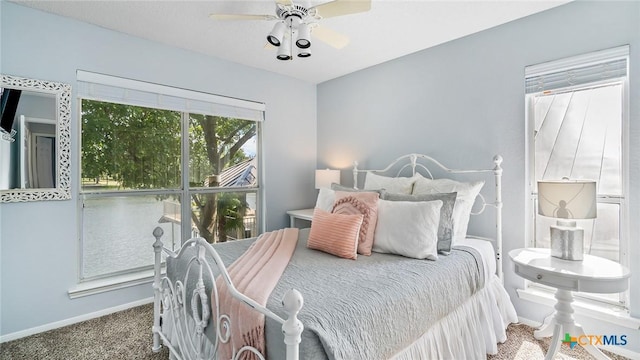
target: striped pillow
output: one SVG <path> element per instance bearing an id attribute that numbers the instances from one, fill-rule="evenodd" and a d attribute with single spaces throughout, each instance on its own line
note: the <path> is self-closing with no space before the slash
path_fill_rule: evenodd
<path id="1" fill-rule="evenodd" d="M 345 214 L 333 214 L 318 208 L 315 208 L 307 244 L 308 248 L 319 250 L 339 257 L 356 260 L 357 256 L 357 248 L 360 228 L 364 217 L 360 214 L 349 215 Z"/>

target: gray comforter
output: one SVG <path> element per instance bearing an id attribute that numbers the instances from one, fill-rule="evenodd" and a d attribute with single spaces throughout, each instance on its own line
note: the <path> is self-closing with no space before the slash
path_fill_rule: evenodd
<path id="1" fill-rule="evenodd" d="M 300 348 L 300 359 L 368 359 L 387 359 L 412 343 L 435 323 L 449 313 L 484 286 L 484 277 L 480 254 L 476 250 L 466 247 L 455 247 L 449 256 L 440 256 L 437 261 L 411 259 L 400 256 L 374 253 L 370 256 L 359 256 L 357 260 L 348 260 L 306 248 L 307 230 L 301 230 L 297 248 L 279 283 L 271 295 L 266 307 L 286 319 L 280 300 L 286 291 L 293 288 L 303 293 L 304 305 L 298 317 L 305 327 Z M 267 358 L 276 360 L 286 358 L 281 325 L 268 318 L 266 324 Z M 238 241 L 215 246 L 227 266 L 247 249 L 252 241 Z M 169 261 L 168 272 L 172 278 L 176 265 Z"/>

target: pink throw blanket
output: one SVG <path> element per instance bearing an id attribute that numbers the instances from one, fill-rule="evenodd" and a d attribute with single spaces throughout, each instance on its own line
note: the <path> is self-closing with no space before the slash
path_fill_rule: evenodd
<path id="1" fill-rule="evenodd" d="M 246 251 L 227 268 L 232 282 L 238 291 L 255 301 L 262 306 L 266 305 L 267 300 L 288 264 L 295 249 L 298 237 L 298 228 L 287 228 L 262 234 Z M 220 343 L 217 359 L 232 359 L 233 351 L 237 351 L 244 346 L 252 346 L 265 355 L 265 337 L 264 332 L 265 316 L 244 303 L 234 298 L 222 278 L 218 277 L 216 284 L 219 293 L 220 309 L 221 314 L 227 314 L 231 320 L 231 335 L 230 340 L 227 344 Z M 245 360 L 258 359 L 253 353 L 247 351 L 239 358 Z M 215 302 L 212 307 L 215 313 Z"/>

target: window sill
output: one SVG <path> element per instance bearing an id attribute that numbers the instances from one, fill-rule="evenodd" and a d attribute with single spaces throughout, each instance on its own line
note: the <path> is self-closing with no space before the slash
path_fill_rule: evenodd
<path id="1" fill-rule="evenodd" d="M 126 288 L 143 284 L 149 284 L 153 282 L 154 272 L 153 270 L 146 270 L 133 273 L 115 276 L 96 280 L 92 280 L 80 283 L 68 290 L 69 299 L 73 299 L 98 294 L 110 291 Z"/>
<path id="2" fill-rule="evenodd" d="M 576 314 L 585 316 L 615 325 L 622 326 L 629 329 L 640 330 L 640 319 L 631 317 L 626 309 L 619 307 L 585 299 L 574 298 L 572 306 Z M 517 289 L 517 294 L 520 299 L 527 300 L 536 303 L 550 306 L 554 306 L 556 302 L 553 292 L 540 289 L 528 288 L 526 289 Z"/>

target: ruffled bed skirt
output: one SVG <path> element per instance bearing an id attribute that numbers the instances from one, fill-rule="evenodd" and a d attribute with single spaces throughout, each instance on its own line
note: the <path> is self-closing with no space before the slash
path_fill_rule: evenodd
<path id="1" fill-rule="evenodd" d="M 509 324 L 517 322 L 517 315 L 508 295 L 497 276 L 493 275 L 488 284 L 454 311 L 435 324 L 421 337 L 408 347 L 391 358 L 395 360 L 444 359 L 485 359 L 487 354 L 497 354 L 497 344 L 506 341 L 506 329 Z M 194 326 L 191 316 L 186 316 L 186 327 L 179 330 L 170 326 L 163 326 L 165 335 L 172 340 L 173 345 L 177 347 L 176 332 L 185 333 L 187 327 Z M 213 359 L 214 346 L 205 337 L 201 356 L 205 359 Z M 185 358 L 195 358 L 193 347 L 187 346 L 189 354 Z M 171 323 L 168 315 L 163 324 L 167 325 Z"/>
<path id="2" fill-rule="evenodd" d="M 426 333 L 407 348 L 403 350 L 391 359 L 396 360 L 437 359 L 485 359 L 487 354 L 497 354 L 497 344 L 506 341 L 506 329 L 509 324 L 517 322 L 517 315 L 508 295 L 498 277 L 494 275 L 487 285 L 454 311 L 432 326 Z"/>

